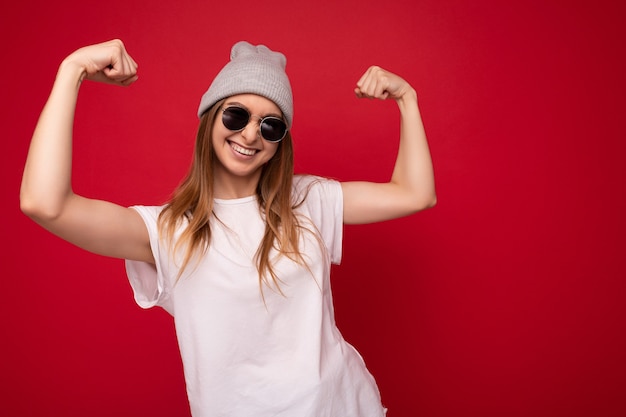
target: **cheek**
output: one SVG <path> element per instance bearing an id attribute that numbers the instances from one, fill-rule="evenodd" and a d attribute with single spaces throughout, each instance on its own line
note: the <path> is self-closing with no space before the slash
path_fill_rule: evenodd
<path id="1" fill-rule="evenodd" d="M 210 139 L 213 150 L 217 150 L 224 146 L 227 138 L 231 132 L 227 130 L 222 126 L 220 126 L 216 123 L 212 129 L 211 137 Z"/>
<path id="2" fill-rule="evenodd" d="M 220 129 L 221 131 L 219 124 L 216 122 L 213 126 L 211 130 L 211 140 L 214 144 L 215 142 L 215 138 L 221 137 L 220 136 Z"/>
<path id="3" fill-rule="evenodd" d="M 278 151 L 279 144 L 273 144 L 269 143 L 271 144 L 266 144 L 265 150 L 266 152 L 267 158 L 265 162 L 269 161 L 275 156 Z"/>

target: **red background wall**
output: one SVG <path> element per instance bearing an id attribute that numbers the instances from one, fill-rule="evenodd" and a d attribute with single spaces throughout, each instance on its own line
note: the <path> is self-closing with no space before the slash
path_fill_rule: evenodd
<path id="1" fill-rule="evenodd" d="M 2 48 L 0 117 L 2 121 L 0 181 L 2 188 L 2 267 L 0 414 L 10 416 L 188 416 L 182 371 L 171 318 L 161 310 L 142 311 L 134 304 L 121 261 L 87 254 L 40 229 L 19 212 L 19 185 L 30 136 L 62 58 L 78 47 L 120 36 L 140 65 L 140 82 L 128 89 L 88 84 L 81 91 L 75 131 L 75 189 L 81 193 L 126 204 L 163 202 L 185 172 L 191 155 L 198 99 L 227 58 L 231 44 L 242 38 L 285 51 L 296 100 L 295 130 L 297 170 L 343 179 L 385 180 L 391 172 L 397 144 L 398 118 L 395 104 L 356 100 L 351 90 L 368 65 L 377 64 L 402 75 L 417 88 L 435 163 L 439 202 L 435 209 L 416 216 L 382 224 L 346 228 L 344 262 L 333 271 L 337 318 L 346 338 L 360 350 L 379 383 L 390 416 L 626 416 L 626 366 L 625 155 L 624 8 L 619 1 L 389 1 L 169 2 L 112 0 L 107 2 L 59 1 L 10 2 L 0 16 Z"/>

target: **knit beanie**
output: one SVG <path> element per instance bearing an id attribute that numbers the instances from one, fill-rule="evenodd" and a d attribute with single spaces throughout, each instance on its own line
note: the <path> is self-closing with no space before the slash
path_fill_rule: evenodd
<path id="1" fill-rule="evenodd" d="M 232 47 L 230 61 L 216 76 L 206 93 L 202 96 L 198 112 L 199 117 L 220 100 L 238 94 L 250 93 L 262 96 L 272 101 L 279 107 L 283 114 L 289 129 L 292 125 L 293 115 L 293 103 L 291 86 L 285 70 L 286 64 L 286 57 L 281 53 L 273 51 L 263 45 L 256 46 L 241 40 Z"/>

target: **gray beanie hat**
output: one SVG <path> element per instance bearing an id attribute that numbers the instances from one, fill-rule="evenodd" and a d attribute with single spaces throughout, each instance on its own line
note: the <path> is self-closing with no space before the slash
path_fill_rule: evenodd
<path id="1" fill-rule="evenodd" d="M 206 93 L 202 96 L 198 112 L 199 117 L 218 101 L 234 95 L 248 93 L 260 95 L 274 102 L 280 109 L 285 117 L 288 129 L 292 126 L 293 116 L 293 103 L 291 86 L 285 70 L 286 64 L 286 57 L 281 53 L 273 51 L 263 45 L 256 46 L 241 40 L 232 47 L 230 61 L 216 76 Z"/>

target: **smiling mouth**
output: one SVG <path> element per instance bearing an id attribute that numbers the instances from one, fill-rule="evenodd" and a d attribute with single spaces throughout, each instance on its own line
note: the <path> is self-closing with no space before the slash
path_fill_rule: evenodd
<path id="1" fill-rule="evenodd" d="M 245 148 L 233 142 L 229 141 L 230 147 L 238 153 L 247 156 L 251 156 L 255 155 L 258 151 L 259 150 Z"/>

